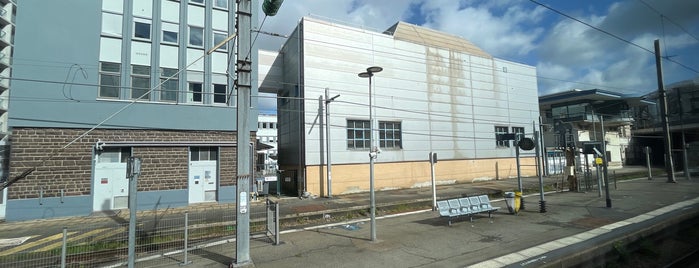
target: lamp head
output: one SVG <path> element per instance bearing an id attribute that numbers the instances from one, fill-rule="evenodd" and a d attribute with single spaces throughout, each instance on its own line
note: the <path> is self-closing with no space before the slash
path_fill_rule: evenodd
<path id="1" fill-rule="evenodd" d="M 373 76 L 373 73 L 371 72 L 361 72 L 363 73 L 359 73 L 358 76 L 362 78 L 368 78 Z"/>
<path id="2" fill-rule="evenodd" d="M 381 67 L 377 66 L 367 67 L 367 72 L 372 73 L 377 73 L 382 71 L 384 69 Z"/>

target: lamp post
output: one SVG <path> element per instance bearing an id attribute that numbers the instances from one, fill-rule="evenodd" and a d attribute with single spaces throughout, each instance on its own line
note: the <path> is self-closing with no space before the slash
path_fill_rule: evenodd
<path id="1" fill-rule="evenodd" d="M 358 76 L 362 78 L 368 78 L 369 84 L 369 113 L 370 135 L 369 139 L 370 147 L 369 155 L 370 163 L 370 212 L 371 218 L 370 222 L 371 228 L 371 241 L 376 243 L 376 236 L 375 201 L 374 178 L 374 162 L 377 155 L 377 149 L 374 145 L 374 134 L 372 104 L 372 78 L 374 74 L 382 71 L 383 67 L 373 66 L 367 68 L 365 72 L 359 73 Z"/>

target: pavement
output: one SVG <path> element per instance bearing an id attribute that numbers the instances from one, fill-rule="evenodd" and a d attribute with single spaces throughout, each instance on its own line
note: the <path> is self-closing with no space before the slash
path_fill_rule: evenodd
<path id="1" fill-rule="evenodd" d="M 677 175 L 677 183 L 667 183 L 665 178 L 658 174 L 652 181 L 643 176 L 645 167 L 627 167 L 610 171 L 610 192 L 612 208 L 606 207 L 605 196 L 596 189 L 586 192 L 568 192 L 563 188 L 561 175 L 544 178 L 546 213 L 540 211 L 540 193 L 525 195 L 525 209 L 516 215 L 509 213 L 501 197 L 502 192 L 517 190 L 517 178 L 437 186 L 437 198 L 444 199 L 483 194 L 489 194 L 494 205 L 502 208 L 490 218 L 485 215 L 475 217 L 473 223 L 467 219 L 455 220 L 450 227 L 446 219 L 431 211 L 432 193 L 430 187 L 376 192 L 377 213 L 376 230 L 378 241 L 370 241 L 370 225 L 366 216 L 347 220 L 339 217 L 350 212 L 365 211 L 369 206 L 368 193 L 336 196 L 332 198 L 275 198 L 280 204 L 282 221 L 308 222 L 303 226 L 282 227 L 281 245 L 274 245 L 267 239 L 252 238 L 250 242 L 250 262 L 235 262 L 235 242 L 203 248 L 188 256 L 192 267 L 227 267 L 233 262 L 238 266 L 273 267 L 445 267 L 562 266 L 597 262 L 617 241 L 627 241 L 697 217 L 699 213 L 699 183 Z M 0 223 L 0 239 L 38 233 L 31 239 L 37 240 L 57 233 L 61 226 L 84 226 L 117 221 L 128 222 L 128 212 L 124 215 L 98 216 Z M 229 214 L 234 207 L 226 204 L 188 207 L 189 212 L 208 215 Z M 176 265 L 182 258 L 174 256 L 137 263 L 137 267 L 167 267 Z M 525 192 L 539 192 L 539 178 L 522 178 Z M 637 178 L 615 182 L 614 177 L 630 176 Z M 148 217 L 150 212 L 141 212 L 138 217 Z M 393 215 L 391 211 L 412 211 Z M 3 247 L 2 252 L 13 247 Z"/>

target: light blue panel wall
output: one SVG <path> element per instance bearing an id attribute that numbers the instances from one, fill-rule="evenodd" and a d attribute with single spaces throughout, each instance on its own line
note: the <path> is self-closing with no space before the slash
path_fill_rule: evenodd
<path id="1" fill-rule="evenodd" d="M 188 206 L 188 195 L 187 190 L 168 190 L 166 191 L 157 191 L 139 192 L 137 198 L 138 210 L 160 210 Z"/>
<path id="2" fill-rule="evenodd" d="M 92 212 L 92 204 L 93 200 L 92 196 L 79 196 L 75 197 L 66 197 L 62 199 L 57 197 L 38 199 L 7 200 L 6 220 L 7 222 L 64 217 L 89 216 Z M 188 195 L 187 190 L 170 190 L 163 191 L 139 192 L 137 198 L 138 210 L 161 210 L 188 206 Z M 221 187 L 219 194 L 220 199 L 219 203 L 235 203 L 235 186 L 228 186 L 226 187 Z"/>
<path id="3" fill-rule="evenodd" d="M 90 127 L 100 122 L 129 103 L 128 101 L 107 101 L 97 100 L 98 69 L 101 27 L 101 9 L 102 1 L 86 0 L 46 1 L 26 0 L 18 4 L 17 25 L 13 63 L 13 80 L 11 86 L 11 97 L 9 119 L 10 127 L 70 127 L 83 128 Z M 103 127 L 114 128 L 142 128 L 196 130 L 236 130 L 236 107 L 220 107 L 148 103 L 136 103 L 107 122 Z M 256 123 L 257 109 L 252 107 L 249 120 Z M 257 53 L 252 53 L 253 66 L 257 66 Z M 253 82 L 253 96 L 257 95 L 257 85 Z M 257 76 L 257 68 L 253 68 L 253 77 Z M 256 107 L 256 97 L 251 106 Z"/>
<path id="4" fill-rule="evenodd" d="M 40 199 L 33 199 L 7 200 L 6 221 L 10 222 L 15 221 L 21 221 L 39 219 L 44 219 L 61 217 L 80 216 L 87 216 L 91 214 L 91 208 L 92 200 L 90 196 L 80 196 L 76 197 L 64 197 L 62 203 L 60 198 L 43 198 L 40 205 Z"/>
<path id="5" fill-rule="evenodd" d="M 223 186 L 225 187 L 220 187 L 218 194 L 219 199 L 219 203 L 235 203 L 236 198 L 236 187 L 234 186 Z"/>

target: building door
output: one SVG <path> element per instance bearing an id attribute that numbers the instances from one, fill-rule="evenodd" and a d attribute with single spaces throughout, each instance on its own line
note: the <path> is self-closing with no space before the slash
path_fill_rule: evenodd
<path id="1" fill-rule="evenodd" d="M 217 200 L 218 178 L 218 147 L 191 147 L 190 150 L 189 177 L 188 181 L 189 197 L 189 203 L 213 202 Z"/>
<path id="2" fill-rule="evenodd" d="M 126 168 L 128 159 L 131 154 L 131 150 L 128 146 L 121 148 L 106 148 L 96 153 L 94 162 L 93 187 L 93 211 L 104 211 L 127 208 L 128 206 L 128 191 L 129 181 L 126 177 Z"/>

